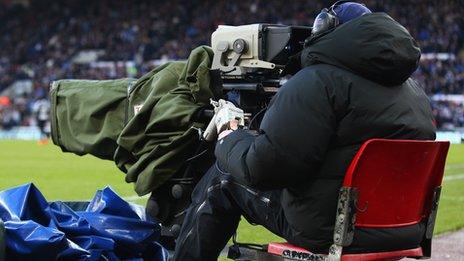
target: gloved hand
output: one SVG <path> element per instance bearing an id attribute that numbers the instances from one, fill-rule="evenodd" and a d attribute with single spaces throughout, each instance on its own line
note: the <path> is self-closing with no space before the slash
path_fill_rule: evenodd
<path id="1" fill-rule="evenodd" d="M 237 130 L 239 126 L 239 122 L 236 120 L 231 120 L 228 125 L 229 125 L 228 129 L 223 131 L 218 134 L 218 140 L 220 140 L 224 138 L 235 130 Z"/>
<path id="2" fill-rule="evenodd" d="M 203 134 L 203 138 L 208 141 L 212 141 L 217 139 L 219 133 L 230 128 L 230 123 L 233 119 L 237 121 L 237 126 L 244 126 L 244 111 L 238 108 L 232 103 L 222 99 L 217 102 L 211 100 L 211 104 L 215 107 L 214 109 L 215 113 L 212 119 L 208 125 L 204 133 Z"/>

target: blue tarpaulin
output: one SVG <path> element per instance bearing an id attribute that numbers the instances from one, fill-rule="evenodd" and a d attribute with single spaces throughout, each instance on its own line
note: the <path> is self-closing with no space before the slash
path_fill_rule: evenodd
<path id="1" fill-rule="evenodd" d="M 167 260 L 167 252 L 157 241 L 160 235 L 160 224 L 147 217 L 143 208 L 125 201 L 109 188 L 99 190 L 84 211 L 75 211 L 69 205 L 59 201 L 48 203 L 38 189 L 32 184 L 27 184 L 0 192 L 0 219 L 4 220 L 5 228 L 6 254 L 7 260 L 135 260 L 151 260 L 162 261 Z"/>

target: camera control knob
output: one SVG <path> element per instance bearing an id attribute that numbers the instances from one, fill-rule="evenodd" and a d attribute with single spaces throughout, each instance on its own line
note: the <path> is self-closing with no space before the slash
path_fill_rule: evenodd
<path id="1" fill-rule="evenodd" d="M 176 199 L 181 199 L 184 193 L 184 189 L 182 185 L 176 184 L 172 187 L 171 192 L 172 196 Z"/>
<path id="2" fill-rule="evenodd" d="M 246 41 L 244 39 L 238 38 L 240 39 L 236 39 L 233 44 L 233 49 L 236 53 L 241 54 L 242 54 L 246 51 L 247 45 Z"/>

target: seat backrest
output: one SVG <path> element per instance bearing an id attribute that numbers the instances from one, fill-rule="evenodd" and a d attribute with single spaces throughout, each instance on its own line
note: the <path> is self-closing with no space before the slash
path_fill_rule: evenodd
<path id="1" fill-rule="evenodd" d="M 365 142 L 353 159 L 346 173 L 343 186 L 357 188 L 358 195 L 355 227 L 361 227 L 382 228 L 397 227 L 416 224 L 429 215 L 434 191 L 442 183 L 445 162 L 449 146 L 449 142 L 373 139 Z"/>

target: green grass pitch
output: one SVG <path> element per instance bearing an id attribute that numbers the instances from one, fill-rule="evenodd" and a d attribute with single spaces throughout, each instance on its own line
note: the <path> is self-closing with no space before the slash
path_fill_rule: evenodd
<path id="1" fill-rule="evenodd" d="M 91 198 L 97 189 L 110 186 L 123 197 L 135 203 L 144 204 L 147 198 L 137 198 L 131 184 L 124 183 L 124 174 L 117 169 L 113 162 L 101 160 L 91 156 L 80 157 L 70 153 L 62 153 L 59 148 L 51 144 L 39 146 L 34 142 L 28 141 L 0 141 L 0 190 L 30 182 L 34 183 L 42 192 L 48 200 L 87 200 Z M 435 232 L 436 234 L 464 227 L 464 145 L 452 145 L 448 156 L 445 176 Z M 241 222 L 238 233 L 238 240 L 244 242 L 252 242 L 263 243 L 280 239 L 260 226 L 254 227 L 245 222 Z"/>

